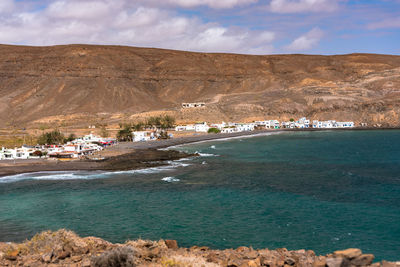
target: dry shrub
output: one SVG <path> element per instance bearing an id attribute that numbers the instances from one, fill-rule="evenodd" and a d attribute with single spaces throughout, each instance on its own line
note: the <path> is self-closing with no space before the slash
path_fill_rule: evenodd
<path id="1" fill-rule="evenodd" d="M 55 232 L 51 231 L 46 231 L 39 233 L 34 236 L 28 241 L 24 243 L 24 244 L 28 252 L 33 253 L 44 253 L 49 252 L 56 248 L 63 248 L 65 245 L 73 243 L 73 239 L 80 239 L 77 235 L 71 231 L 69 231 L 62 229 Z"/>
<path id="2" fill-rule="evenodd" d="M 109 251 L 108 251 L 104 253 L 99 256 L 92 258 L 92 262 L 93 266 L 98 267 L 134 267 L 136 266 L 135 261 L 135 253 L 132 247 L 119 247 Z"/>
<path id="3" fill-rule="evenodd" d="M 215 263 L 211 263 L 206 261 L 203 257 L 194 255 L 185 255 L 187 256 L 181 255 L 175 255 L 168 258 L 163 258 L 161 261 L 162 266 L 165 267 L 216 267 L 221 266 Z"/>

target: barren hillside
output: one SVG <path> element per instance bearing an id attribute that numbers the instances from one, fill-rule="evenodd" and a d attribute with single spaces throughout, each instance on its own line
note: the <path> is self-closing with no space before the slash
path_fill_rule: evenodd
<path id="1" fill-rule="evenodd" d="M 194 53 L 168 50 L 130 47 L 77 45 L 46 47 L 29 47 L 1 45 L 0 50 L 0 127 L 15 125 L 34 126 L 44 122 L 56 123 L 65 122 L 85 125 L 100 119 L 106 121 L 123 121 L 155 112 L 171 112 L 181 121 L 205 120 L 210 121 L 233 121 L 272 118 L 288 119 L 303 116 L 319 119 L 353 120 L 357 122 L 366 122 L 370 125 L 399 126 L 400 102 L 400 56 L 364 54 L 357 54 L 333 56 L 289 55 L 255 56 L 246 55 Z M 180 110 L 181 102 L 206 101 L 206 108 Z"/>

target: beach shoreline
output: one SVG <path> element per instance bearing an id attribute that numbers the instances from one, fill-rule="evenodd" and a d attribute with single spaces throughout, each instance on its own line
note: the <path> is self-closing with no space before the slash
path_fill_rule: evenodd
<path id="1" fill-rule="evenodd" d="M 168 165 L 168 162 L 194 156 L 194 155 L 174 150 L 173 148 L 184 145 L 196 143 L 215 141 L 220 141 L 238 138 L 245 138 L 285 133 L 292 132 L 340 131 L 369 130 L 383 130 L 374 128 L 352 128 L 350 129 L 289 129 L 259 130 L 248 132 L 244 132 L 225 134 L 198 134 L 182 137 L 168 139 L 143 142 L 132 142 L 120 143 L 99 153 L 98 156 L 104 158 L 103 160 L 92 160 L 88 159 L 65 161 L 43 159 L 27 160 L 6 160 L 0 161 L 0 180 L 4 177 L 9 176 L 27 173 L 44 172 L 77 171 L 117 171 L 142 169 Z M 394 129 L 394 128 L 383 129 L 385 130 Z"/>

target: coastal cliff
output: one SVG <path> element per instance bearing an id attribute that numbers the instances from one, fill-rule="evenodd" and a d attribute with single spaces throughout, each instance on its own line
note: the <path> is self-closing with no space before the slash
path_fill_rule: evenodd
<path id="1" fill-rule="evenodd" d="M 85 127 L 95 122 L 110 123 L 123 122 L 161 112 L 169 112 L 180 122 L 205 120 L 210 121 L 247 121 L 272 118 L 282 120 L 306 116 L 310 119 L 352 121 L 378 127 L 399 127 L 400 101 L 400 56 L 368 54 L 355 54 L 330 56 L 308 55 L 277 55 L 261 56 L 225 54 L 196 53 L 158 49 L 112 46 L 73 45 L 46 47 L 33 47 L 0 45 L 0 127 L 13 126 L 31 126 L 46 123 L 53 125 L 78 125 Z M 206 102 L 205 108 L 181 109 L 182 102 L 198 102 Z"/>
<path id="2" fill-rule="evenodd" d="M 123 244 L 114 244 L 95 237 L 89 237 L 81 238 L 73 232 L 65 230 L 60 230 L 55 232 L 47 231 L 36 235 L 31 239 L 21 243 L 0 243 L 0 266 L 63 266 L 86 267 L 93 266 L 97 267 L 116 266 L 167 266 L 172 267 L 197 266 L 212 267 L 216 266 L 247 267 L 265 266 L 274 267 L 306 266 L 313 267 L 345 267 L 350 266 L 393 267 L 399 267 L 400 263 L 389 262 L 385 261 L 373 263 L 375 255 L 369 254 L 364 254 L 358 249 L 347 249 L 323 256 L 318 256 L 311 250 L 305 250 L 289 251 L 285 248 L 273 250 L 265 249 L 255 249 L 247 247 L 240 247 L 236 249 L 215 250 L 205 247 L 180 248 L 175 240 L 164 240 L 154 241 L 144 240 L 128 241 Z"/>

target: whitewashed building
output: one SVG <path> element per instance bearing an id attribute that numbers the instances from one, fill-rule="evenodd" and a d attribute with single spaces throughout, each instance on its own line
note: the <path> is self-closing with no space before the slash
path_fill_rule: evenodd
<path id="1" fill-rule="evenodd" d="M 196 123 L 195 126 L 195 132 L 208 132 L 209 128 L 210 128 L 206 122 L 201 122 L 203 123 Z"/>
<path id="2" fill-rule="evenodd" d="M 215 123 L 210 125 L 211 128 L 216 128 L 222 131 L 222 129 L 226 127 L 228 125 L 224 122 L 220 123 L 219 125 L 219 123 Z"/>
<path id="3" fill-rule="evenodd" d="M 256 124 L 254 123 L 240 123 L 236 124 L 236 126 L 237 132 L 250 131 L 254 131 Z"/>
<path id="4" fill-rule="evenodd" d="M 134 131 L 136 132 L 132 132 L 133 142 L 145 141 L 154 140 L 155 138 L 154 132 L 144 131 Z"/>
<path id="5" fill-rule="evenodd" d="M 175 131 L 186 131 L 187 128 L 186 125 L 179 125 L 175 127 Z"/>
<path id="6" fill-rule="evenodd" d="M 226 127 L 222 129 L 221 128 L 221 133 L 233 133 L 237 132 L 237 128 L 233 127 Z"/>
<path id="7" fill-rule="evenodd" d="M 354 127 L 354 122 L 338 122 L 334 120 L 322 121 L 314 120 L 312 125 L 314 129 L 315 128 L 350 128 Z"/>
<path id="8" fill-rule="evenodd" d="M 339 128 L 350 128 L 354 127 L 354 122 L 336 122 L 336 127 Z"/>
<path id="9" fill-rule="evenodd" d="M 296 120 L 295 127 L 298 128 L 309 128 L 310 126 L 310 120 L 305 117 L 300 118 L 297 122 Z"/>
<path id="10" fill-rule="evenodd" d="M 33 153 L 38 149 L 35 149 L 34 147 L 24 146 L 23 146 L 19 148 L 10 149 L 2 148 L 0 151 L 0 160 L 13 159 L 20 159 L 39 158 L 33 155 Z"/>
<path id="11" fill-rule="evenodd" d="M 280 124 L 278 120 L 268 120 L 264 121 L 257 121 L 253 122 L 256 123 L 254 124 L 260 127 L 265 127 L 267 129 L 276 129 L 280 128 Z"/>
<path id="12" fill-rule="evenodd" d="M 194 103 L 182 103 L 182 108 L 194 108 L 205 107 L 205 103 L 203 102 L 196 102 Z"/>

